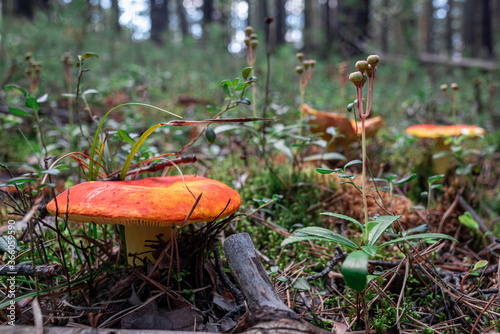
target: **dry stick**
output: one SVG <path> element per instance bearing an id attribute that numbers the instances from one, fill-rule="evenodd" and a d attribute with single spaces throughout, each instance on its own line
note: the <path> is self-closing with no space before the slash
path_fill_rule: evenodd
<path id="1" fill-rule="evenodd" d="M 482 316 L 493 302 L 497 299 L 497 296 L 493 296 L 491 299 L 485 306 L 481 311 L 480 315 L 477 318 L 476 322 L 475 322 L 473 327 L 470 333 L 473 334 L 475 329 L 477 326 Z"/>
<path id="2" fill-rule="evenodd" d="M 401 327 L 400 320 L 404 313 L 400 314 L 399 315 L 400 306 L 405 294 L 405 288 L 407 281 L 409 273 L 409 267 L 410 267 L 408 259 L 407 258 L 405 265 L 405 275 L 404 277 L 400 295 L 398 299 L 398 302 L 396 307 L 397 317 L 396 321 L 397 325 L 399 331 L 401 331 Z"/>
<path id="3" fill-rule="evenodd" d="M 37 265 L 34 267 L 31 265 L 15 265 L 14 268 L 11 268 L 7 265 L 3 265 L 0 269 L 0 276 L 34 276 L 35 272 L 40 277 L 49 277 L 58 276 L 62 274 L 60 264 L 45 264 L 43 265 Z"/>

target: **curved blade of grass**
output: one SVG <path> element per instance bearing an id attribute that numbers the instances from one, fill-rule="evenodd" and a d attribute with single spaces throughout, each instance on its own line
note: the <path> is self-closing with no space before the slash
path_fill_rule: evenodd
<path id="1" fill-rule="evenodd" d="M 123 180 L 126 176 L 127 172 L 132 160 L 139 149 L 145 141 L 155 130 L 164 125 L 166 124 L 164 123 L 160 123 L 151 127 L 146 131 L 145 131 L 134 145 L 125 162 L 122 168 L 120 175 L 120 180 Z"/>
<path id="2" fill-rule="evenodd" d="M 131 102 L 129 103 L 121 104 L 109 110 L 102 118 L 97 128 L 91 148 L 90 157 L 93 158 L 95 153 L 97 144 L 99 140 L 100 131 L 105 121 L 111 112 L 121 107 L 133 105 L 149 107 L 165 112 L 172 115 L 176 117 L 183 118 L 176 114 L 155 106 L 147 104 L 141 103 Z M 89 162 L 89 181 L 94 181 L 97 177 L 97 172 L 94 172 L 94 163 L 91 159 Z"/>
<path id="3" fill-rule="evenodd" d="M 455 242 L 459 242 L 457 240 L 450 236 L 445 234 L 439 233 L 423 233 L 421 234 L 409 235 L 404 237 L 398 238 L 384 243 L 379 246 L 379 248 L 392 244 L 404 241 L 419 239 L 424 239 L 422 240 L 431 239 L 443 239 L 450 240 Z"/>

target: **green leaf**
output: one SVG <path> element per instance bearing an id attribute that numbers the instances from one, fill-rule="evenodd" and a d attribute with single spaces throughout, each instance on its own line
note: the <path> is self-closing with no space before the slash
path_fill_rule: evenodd
<path id="1" fill-rule="evenodd" d="M 457 240 L 445 234 L 439 233 L 424 233 L 422 234 L 418 234 L 410 235 L 395 239 L 392 240 L 384 243 L 379 246 L 379 248 L 392 244 L 405 241 L 412 240 L 421 239 L 425 241 L 435 239 L 443 239 L 450 240 L 455 242 L 459 242 Z"/>
<path id="2" fill-rule="evenodd" d="M 251 73 L 253 68 L 251 67 L 248 67 L 244 68 L 242 72 L 242 76 L 244 80 L 247 80 L 248 77 Z"/>
<path id="3" fill-rule="evenodd" d="M 235 101 L 238 103 L 239 103 L 247 105 L 251 105 L 251 103 L 250 99 L 246 98 L 242 98 Z"/>
<path id="4" fill-rule="evenodd" d="M 435 184 L 431 185 L 431 190 L 436 189 L 442 189 L 443 187 L 443 185 L 441 184 Z"/>
<path id="5" fill-rule="evenodd" d="M 209 127 L 207 127 L 205 131 L 205 136 L 207 140 L 210 144 L 212 144 L 214 143 L 216 138 L 216 134 L 213 128 Z"/>
<path id="6" fill-rule="evenodd" d="M 96 58 L 98 58 L 98 55 L 96 53 L 92 52 L 86 52 L 86 53 L 80 56 L 78 56 L 82 59 Z"/>
<path id="7" fill-rule="evenodd" d="M 317 168 L 316 171 L 321 174 L 330 174 L 335 172 L 334 170 L 322 168 Z"/>
<path id="8" fill-rule="evenodd" d="M 8 107 L 8 111 L 13 114 L 17 116 L 30 116 L 31 114 L 25 111 L 15 108 Z"/>
<path id="9" fill-rule="evenodd" d="M 233 81 L 229 80 L 222 80 L 219 84 L 222 86 L 234 87 Z"/>
<path id="10" fill-rule="evenodd" d="M 374 257 L 376 255 L 378 248 L 379 247 L 375 246 L 371 245 L 373 246 L 362 246 L 361 249 L 363 251 L 371 257 Z"/>
<path id="11" fill-rule="evenodd" d="M 3 87 L 8 90 L 16 89 L 22 93 L 26 98 L 27 94 L 27 93 L 25 89 L 20 86 L 16 84 L 8 84 Z"/>
<path id="12" fill-rule="evenodd" d="M 13 235 L 2 235 L 4 236 L 0 236 L 0 251 L 8 253 L 11 251 L 17 252 L 21 249 L 18 247 L 17 240 Z"/>
<path id="13" fill-rule="evenodd" d="M 369 181 L 372 182 L 383 182 L 387 183 L 390 182 L 386 179 L 382 178 L 370 178 Z"/>
<path id="14" fill-rule="evenodd" d="M 446 176 L 443 174 L 439 174 L 441 175 L 437 175 L 431 176 L 428 178 L 428 182 L 431 184 L 438 180 L 442 179 Z"/>
<path id="15" fill-rule="evenodd" d="M 338 218 L 346 220 L 351 222 L 357 225 L 363 230 L 364 230 L 364 227 L 360 222 L 353 218 L 348 216 L 336 213 L 326 212 L 322 212 L 324 213 L 320 213 L 320 215 L 332 216 Z"/>
<path id="16" fill-rule="evenodd" d="M 394 184 L 397 185 L 403 184 L 412 180 L 416 178 L 418 176 L 414 173 L 410 175 L 401 179 L 394 181 Z"/>
<path id="17" fill-rule="evenodd" d="M 60 175 L 60 170 L 55 168 L 51 168 L 51 169 L 41 171 L 40 173 L 42 174 L 46 174 L 54 176 Z"/>
<path id="18" fill-rule="evenodd" d="M 323 241 L 334 242 L 343 245 L 352 249 L 356 249 L 359 247 L 354 242 L 347 238 L 331 230 L 320 227 L 316 227 L 308 227 L 297 230 L 294 234 L 301 233 L 306 234 L 311 236 L 323 238 Z"/>
<path id="19" fill-rule="evenodd" d="M 381 216 L 377 218 L 374 222 L 379 223 L 373 227 L 369 232 L 368 239 L 369 245 L 375 245 L 375 244 L 385 231 L 387 229 L 398 219 L 403 215 L 399 215 L 397 216 Z"/>
<path id="20" fill-rule="evenodd" d="M 119 137 L 124 141 L 134 146 L 135 142 L 130 136 L 127 132 L 121 129 L 119 129 L 118 132 Z"/>
<path id="21" fill-rule="evenodd" d="M 33 110 L 34 111 L 36 111 L 40 109 L 40 106 L 34 97 L 29 97 L 26 101 L 25 106 Z"/>
<path id="22" fill-rule="evenodd" d="M 449 156 L 452 154 L 450 152 L 442 151 L 444 152 L 439 152 L 432 155 L 432 159 L 437 159 Z"/>
<path id="23" fill-rule="evenodd" d="M 479 229 L 479 225 L 472 216 L 470 212 L 468 211 L 467 210 L 464 214 L 458 217 L 459 221 L 464 225 L 469 228 L 474 230 L 478 230 Z"/>
<path id="24" fill-rule="evenodd" d="M 474 265 L 474 266 L 472 270 L 473 271 L 475 271 L 483 268 L 487 266 L 488 265 L 488 261 L 486 260 L 482 260 L 478 262 Z"/>
<path id="25" fill-rule="evenodd" d="M 299 278 L 295 280 L 292 286 L 294 288 L 298 290 L 306 291 L 310 291 L 311 289 L 311 287 L 308 281 L 303 277 L 299 277 Z"/>
<path id="26" fill-rule="evenodd" d="M 242 91 L 247 85 L 247 84 L 243 82 L 244 83 L 240 83 L 236 86 L 235 91 Z"/>
<path id="27" fill-rule="evenodd" d="M 287 277 L 283 276 L 279 276 L 275 279 L 281 282 L 287 283 L 288 281 L 289 283 L 289 279 Z"/>
<path id="28" fill-rule="evenodd" d="M 419 205 L 414 205 L 416 206 L 412 206 L 411 209 L 416 210 L 426 210 L 425 206 Z"/>
<path id="29" fill-rule="evenodd" d="M 367 283 L 368 265 L 368 260 L 369 256 L 365 252 L 357 250 L 350 253 L 344 261 L 342 267 L 341 272 L 345 281 L 347 285 L 353 289 L 358 292 L 363 292 L 365 288 Z"/>
<path id="30" fill-rule="evenodd" d="M 333 152 L 328 152 L 330 153 L 319 154 L 315 154 L 304 158 L 303 161 L 308 162 L 306 161 L 325 160 L 347 160 L 347 158 L 343 155 L 339 153 Z"/>
<path id="31" fill-rule="evenodd" d="M 353 160 L 349 162 L 344 166 L 344 170 L 345 169 L 350 166 L 358 164 L 362 164 L 362 161 L 360 160 Z"/>
<path id="32" fill-rule="evenodd" d="M 19 176 L 21 177 L 16 177 L 11 179 L 7 181 L 7 184 L 27 183 L 36 183 L 37 181 L 38 180 L 29 177 L 23 176 Z"/>
<path id="33" fill-rule="evenodd" d="M 84 95 L 91 94 L 95 94 L 99 93 L 99 91 L 95 89 L 89 89 L 85 90 L 82 94 Z"/>
<path id="34" fill-rule="evenodd" d="M 228 96 L 231 96 L 231 92 L 228 86 L 229 85 L 223 85 L 223 89 L 224 93 Z"/>
<path id="35" fill-rule="evenodd" d="M 351 179 L 352 180 L 356 178 L 357 177 L 359 176 L 345 173 L 340 173 L 336 175 L 338 176 L 338 177 Z"/>

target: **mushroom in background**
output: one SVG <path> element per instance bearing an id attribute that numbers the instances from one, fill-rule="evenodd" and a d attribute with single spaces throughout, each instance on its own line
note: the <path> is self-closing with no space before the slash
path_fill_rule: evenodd
<path id="1" fill-rule="evenodd" d="M 416 137 L 427 139 L 431 139 L 435 141 L 434 153 L 443 152 L 451 152 L 451 144 L 445 144 L 445 136 L 474 135 L 481 135 L 485 133 L 484 129 L 474 125 L 465 125 L 461 124 L 453 125 L 420 124 L 411 126 L 406 129 L 407 133 Z M 449 160 L 449 156 L 445 156 L 433 160 L 433 169 L 435 174 L 445 174 L 448 170 Z"/>
<path id="2" fill-rule="evenodd" d="M 103 181 L 85 182 L 70 188 L 60 194 L 47 205 L 48 212 L 64 219 L 67 213 L 67 220 L 78 222 L 92 222 L 98 224 L 117 224 L 125 226 L 125 240 L 127 248 L 127 253 L 140 254 L 144 253 L 149 260 L 155 261 L 152 255 L 151 248 L 145 246 L 146 240 L 157 240 L 156 236 L 162 234 L 164 242 L 171 239 L 172 224 L 180 225 L 201 222 L 208 222 L 229 216 L 237 211 L 241 203 L 241 198 L 237 192 L 221 182 L 196 175 L 154 177 L 129 181 Z M 187 221 L 188 216 L 197 198 L 202 193 L 203 195 Z M 128 262 L 133 266 L 133 257 L 128 257 Z"/>

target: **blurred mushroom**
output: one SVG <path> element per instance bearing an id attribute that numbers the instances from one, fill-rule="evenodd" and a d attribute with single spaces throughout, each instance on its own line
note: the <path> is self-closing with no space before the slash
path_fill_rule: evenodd
<path id="1" fill-rule="evenodd" d="M 241 203 L 241 198 L 237 192 L 221 182 L 196 175 L 184 175 L 184 183 L 181 176 L 155 177 L 129 181 L 98 181 L 81 183 L 61 193 L 47 205 L 48 213 L 64 218 L 67 212 L 67 219 L 76 222 L 92 222 L 98 224 L 117 224 L 125 226 L 125 240 L 128 253 L 137 254 L 146 253 L 146 257 L 155 262 L 150 248 L 145 246 L 145 242 L 157 240 L 156 236 L 162 234 L 164 242 L 170 240 L 171 236 L 172 225 L 188 224 L 199 222 L 209 222 L 219 218 L 224 218 L 236 212 Z M 203 194 L 198 204 L 186 221 L 196 199 L 202 192 Z M 133 257 L 129 257 L 128 263 L 133 265 Z"/>
<path id="2" fill-rule="evenodd" d="M 407 128 L 407 133 L 416 137 L 430 139 L 435 141 L 434 153 L 443 152 L 451 152 L 451 144 L 445 144 L 446 136 L 473 135 L 480 135 L 485 133 L 484 129 L 474 125 L 464 125 L 462 124 L 452 125 L 419 124 L 420 125 L 414 125 Z M 449 162 L 449 156 L 445 156 L 433 160 L 433 169 L 436 174 L 446 174 Z"/>
<path id="3" fill-rule="evenodd" d="M 379 130 L 384 126 L 384 122 L 382 117 L 380 116 L 376 116 L 378 117 L 368 118 L 365 121 L 365 134 L 367 138 L 369 138 L 374 137 Z M 356 121 L 352 120 L 350 121 L 354 131 L 358 134 L 356 135 L 361 136 L 362 131 L 360 122 L 357 122 L 357 129 L 356 126 Z"/>

